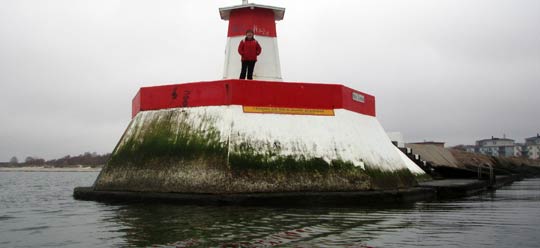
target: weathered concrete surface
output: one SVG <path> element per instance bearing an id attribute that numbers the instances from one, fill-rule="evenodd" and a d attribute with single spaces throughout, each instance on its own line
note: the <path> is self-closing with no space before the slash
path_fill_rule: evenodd
<path id="1" fill-rule="evenodd" d="M 436 193 L 438 199 L 443 199 L 454 198 L 472 195 L 480 193 L 484 191 L 492 189 L 496 189 L 513 182 L 522 178 L 518 175 L 509 175 L 505 176 L 497 176 L 495 181 L 484 180 L 468 179 L 450 179 L 436 180 L 424 182 L 419 183 L 418 187 L 425 188 L 433 189 Z"/>
<path id="2" fill-rule="evenodd" d="M 477 180 L 473 179 L 445 179 L 443 180 L 436 180 L 419 183 L 420 188 L 421 187 L 452 187 L 456 188 L 461 187 L 461 188 L 466 187 L 482 187 L 483 185 L 487 185 L 486 181 Z"/>
<path id="3" fill-rule="evenodd" d="M 540 175 L 540 160 L 533 160 L 526 158 L 521 158 L 513 157 L 509 158 L 503 157 L 493 157 L 481 154 L 472 153 L 456 149 L 448 149 L 461 165 L 466 168 L 475 169 L 479 166 L 492 167 L 497 175 L 501 175 L 518 174 L 525 177 L 536 176 Z"/>
<path id="4" fill-rule="evenodd" d="M 193 107 L 141 112 L 133 119 L 114 151 L 108 164 L 103 168 L 94 185 L 95 190 L 102 191 L 175 192 L 188 193 L 210 193 L 215 194 L 232 193 L 324 191 L 352 191 L 405 188 L 416 185 L 416 178 L 426 175 L 415 163 L 407 163 L 399 152 L 391 143 L 376 118 L 340 109 L 335 109 L 335 116 L 312 116 L 244 113 L 241 106 L 223 106 Z"/>
<path id="5" fill-rule="evenodd" d="M 449 150 L 444 148 L 444 147 L 431 144 L 406 144 L 406 147 L 411 148 L 413 153 L 421 155 L 421 159 L 430 162 L 434 166 L 444 166 L 458 168 L 462 168 L 462 165 L 457 161 L 453 155 Z"/>
<path id="6" fill-rule="evenodd" d="M 434 189 L 437 193 L 437 198 L 441 199 L 450 198 L 461 197 L 479 193 L 488 189 L 489 183 L 485 181 L 470 179 L 447 179 L 443 180 L 436 180 L 429 182 L 423 182 L 419 184 L 419 187 L 429 188 Z"/>
<path id="7" fill-rule="evenodd" d="M 74 191 L 74 197 L 79 200 L 92 200 L 106 202 L 169 202 L 179 204 L 212 205 L 251 205 L 274 206 L 367 206 L 388 203 L 392 204 L 401 203 L 408 203 L 418 201 L 428 201 L 438 199 L 448 199 L 473 195 L 489 190 L 497 189 L 522 178 L 518 175 L 498 176 L 495 183 L 483 180 L 465 179 L 454 179 L 436 180 L 428 182 L 422 182 L 416 187 L 407 189 L 346 192 L 300 192 L 266 193 L 220 194 L 202 194 L 151 192 L 105 191 L 96 190 L 92 187 L 77 187 Z"/>
<path id="8" fill-rule="evenodd" d="M 107 202 L 164 202 L 188 205 L 245 205 L 268 206 L 332 206 L 336 207 L 353 206 L 368 206 L 382 204 L 408 203 L 418 201 L 430 200 L 435 198 L 435 190 L 427 188 L 415 188 L 395 190 L 368 191 L 348 192 L 296 192 L 274 193 L 256 193 L 234 194 L 193 194 L 179 193 L 145 192 L 109 191 L 97 191 L 90 187 L 77 187 L 74 191 L 74 198 L 80 200 L 89 200 Z"/>

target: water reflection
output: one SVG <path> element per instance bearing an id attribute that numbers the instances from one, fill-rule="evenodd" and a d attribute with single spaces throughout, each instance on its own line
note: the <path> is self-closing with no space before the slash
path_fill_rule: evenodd
<path id="1" fill-rule="evenodd" d="M 146 246 L 169 247 L 389 247 L 538 247 L 540 238 L 540 179 L 529 179 L 498 190 L 480 195 L 451 201 L 433 202 L 422 202 L 408 205 L 361 208 L 279 208 L 183 206 L 163 204 L 152 204 L 112 205 L 89 201 L 75 201 L 72 196 L 72 191 L 75 186 L 92 184 L 97 174 L 83 173 L 0 173 L 0 247 L 142 247 Z"/>
<path id="2" fill-rule="evenodd" d="M 128 246 L 195 247 L 266 247 L 270 246 L 299 247 L 429 247 L 437 246 L 454 247 L 472 246 L 477 247 L 508 247 L 517 242 L 522 247 L 536 247 L 538 240 L 536 232 L 539 232 L 540 212 L 538 205 L 540 201 L 540 180 L 530 180 L 522 182 L 517 182 L 512 186 L 498 191 L 453 201 L 431 202 L 423 202 L 407 205 L 363 208 L 283 208 L 186 206 L 155 204 L 122 205 L 117 211 L 115 215 L 106 221 L 116 222 L 123 227 L 120 232 Z"/>
<path id="3" fill-rule="evenodd" d="M 290 245 L 310 247 L 314 245 L 332 247 L 338 246 L 366 247 L 365 241 L 369 240 L 374 232 L 382 230 L 400 229 L 410 227 L 413 223 L 396 218 L 400 214 L 414 209 L 414 205 L 402 205 L 391 208 L 382 209 L 378 208 L 304 208 L 271 208 L 183 206 L 159 204 L 138 204 L 121 207 L 114 218 L 106 221 L 116 221 L 126 228 L 118 231 L 124 232 L 124 236 L 129 245 L 138 246 L 162 245 L 192 247 L 224 246 L 229 247 L 261 247 L 279 245 Z"/>

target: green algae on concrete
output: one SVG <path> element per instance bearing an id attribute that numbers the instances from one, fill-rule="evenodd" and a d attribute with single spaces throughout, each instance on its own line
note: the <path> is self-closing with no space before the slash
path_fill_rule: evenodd
<path id="1" fill-rule="evenodd" d="M 424 174 L 414 174 L 415 177 L 417 182 L 419 182 L 417 183 L 431 181 L 434 179 L 431 176 L 426 173 Z"/>
<path id="2" fill-rule="evenodd" d="M 285 156 L 274 155 L 270 157 L 258 154 L 247 154 L 230 154 L 229 159 L 229 163 L 233 176 L 251 188 L 258 188 L 258 190 L 271 191 L 343 191 L 366 190 L 371 188 L 370 179 L 361 168 L 355 166 L 351 163 L 336 160 L 328 162 L 321 158 L 314 158 L 296 157 L 291 155 Z"/>
<path id="3" fill-rule="evenodd" d="M 179 109 L 140 112 L 132 121 L 113 153 L 109 162 L 103 169 L 94 185 L 96 190 L 162 192 L 201 193 L 225 193 L 327 191 L 351 191 L 381 189 L 404 188 L 416 185 L 415 175 L 406 169 L 394 171 L 383 171 L 374 166 L 367 165 L 363 167 L 341 159 L 330 160 L 300 152 L 296 155 L 284 155 L 278 142 L 246 140 L 242 135 L 232 136 L 238 138 L 237 143 L 231 141 L 230 128 L 222 118 L 226 116 L 204 111 L 194 112 Z"/>
<path id="4" fill-rule="evenodd" d="M 367 165 L 365 171 L 372 181 L 373 189 L 378 189 L 401 188 L 405 188 L 417 185 L 416 176 L 407 169 L 402 169 L 394 171 L 385 171 L 375 168 L 372 166 Z"/>
<path id="5" fill-rule="evenodd" d="M 227 149 L 225 143 L 220 141 L 220 132 L 215 128 L 213 116 L 202 114 L 192 118 L 189 113 L 180 111 L 152 111 L 141 114 L 134 118 L 112 154 L 111 158 L 100 174 L 95 184 L 95 188 L 102 189 L 148 191 L 173 191 L 177 188 L 188 190 L 199 191 L 201 186 L 213 190 L 217 189 L 217 177 L 223 180 L 225 176 L 221 167 L 226 166 Z M 190 121 L 194 119 L 198 121 Z"/>
<path id="6" fill-rule="evenodd" d="M 303 155 L 286 155 L 282 156 L 278 155 L 281 149 L 280 145 L 275 145 L 279 141 L 263 143 L 249 140 L 242 137 L 244 141 L 237 145 L 232 147 L 229 156 L 229 165 L 233 171 L 244 171 L 248 170 L 254 173 L 262 173 L 266 175 L 279 174 L 288 174 L 295 175 L 296 178 L 309 177 L 313 181 L 321 181 L 314 175 L 318 175 L 330 180 L 335 184 L 339 184 L 340 190 L 365 190 L 376 189 L 405 188 L 417 185 L 416 179 L 422 175 L 415 175 L 407 169 L 403 169 L 394 171 L 384 171 L 379 169 L 375 166 L 365 165 L 365 168 L 356 165 L 350 161 L 345 161 L 341 159 L 336 159 L 329 161 L 319 157 L 315 157 L 307 158 Z M 276 184 L 280 180 L 275 180 Z M 335 176 L 338 178 L 330 178 Z"/>
<path id="7" fill-rule="evenodd" d="M 129 162 L 134 162 L 143 163 L 151 159 L 162 157 L 182 159 L 192 159 L 198 157 L 207 155 L 212 156 L 218 155 L 225 156 L 227 152 L 226 144 L 220 141 L 220 135 L 219 131 L 215 129 L 213 125 L 193 127 L 174 111 L 169 111 L 157 118 L 149 120 L 145 123 L 144 127 L 140 125 L 134 127 L 134 132 L 141 135 L 127 137 L 114 151 L 109 163 L 114 164 Z M 211 119 L 207 116 L 203 116 L 203 122 L 211 122 Z M 179 122 L 174 120 L 179 118 Z M 185 115 L 183 112 L 179 115 Z"/>

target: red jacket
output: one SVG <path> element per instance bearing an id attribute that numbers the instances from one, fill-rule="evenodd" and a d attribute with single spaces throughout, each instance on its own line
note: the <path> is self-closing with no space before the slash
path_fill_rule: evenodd
<path id="1" fill-rule="evenodd" d="M 258 42 L 254 39 L 249 40 L 247 39 L 243 39 L 240 43 L 238 49 L 239 54 L 241 55 L 241 60 L 244 61 L 257 61 L 257 56 L 261 54 L 262 49 Z"/>

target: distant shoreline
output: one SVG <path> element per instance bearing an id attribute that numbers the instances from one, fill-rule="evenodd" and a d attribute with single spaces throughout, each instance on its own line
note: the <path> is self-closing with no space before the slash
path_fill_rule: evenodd
<path id="1" fill-rule="evenodd" d="M 0 172 L 98 172 L 102 169 L 100 168 L 84 167 L 68 167 L 64 168 L 60 167 L 49 167 L 37 166 L 35 167 L 0 167 Z"/>

